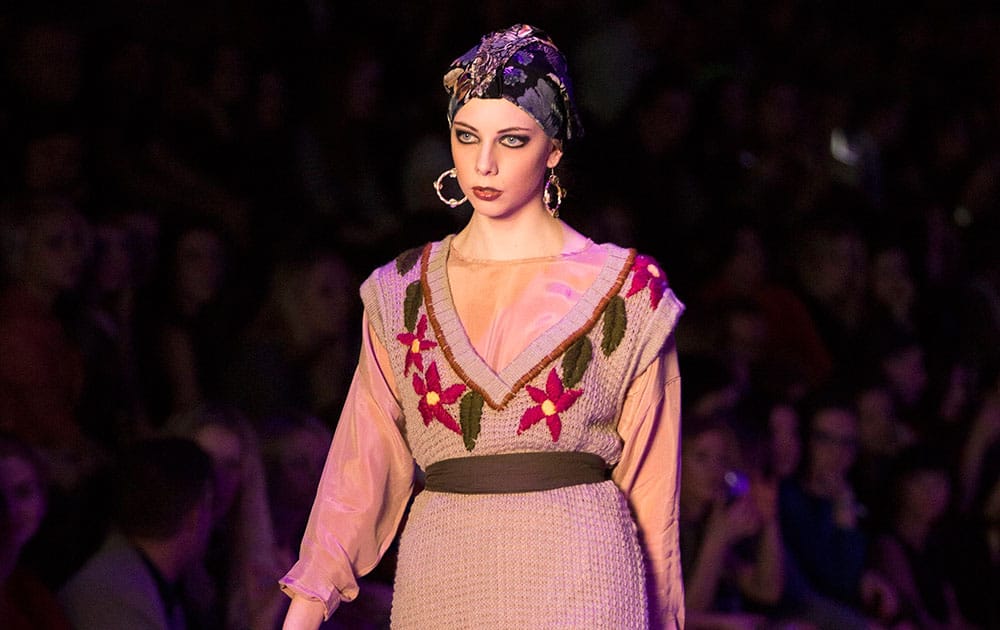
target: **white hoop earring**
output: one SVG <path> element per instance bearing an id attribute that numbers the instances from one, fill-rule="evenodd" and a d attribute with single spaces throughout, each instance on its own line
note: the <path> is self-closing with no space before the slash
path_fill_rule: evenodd
<path id="1" fill-rule="evenodd" d="M 559 210 L 565 194 L 565 190 L 560 185 L 559 179 L 552 169 L 543 189 L 543 202 L 550 215 L 554 218 L 559 218 Z"/>
<path id="2" fill-rule="evenodd" d="M 446 177 L 451 177 L 457 179 L 456 169 L 454 167 L 443 172 L 435 181 L 433 186 L 438 197 L 442 202 L 452 208 L 459 206 L 468 199 L 464 196 L 460 199 L 450 198 L 446 198 L 442 192 L 444 184 L 443 181 Z"/>

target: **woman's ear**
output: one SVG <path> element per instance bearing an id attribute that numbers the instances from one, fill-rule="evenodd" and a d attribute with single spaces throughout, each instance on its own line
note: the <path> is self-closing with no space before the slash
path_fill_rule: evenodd
<path id="1" fill-rule="evenodd" d="M 547 159 L 547 167 L 551 169 L 556 167 L 561 160 L 563 153 L 560 142 L 554 141 L 552 143 L 552 148 Z"/>

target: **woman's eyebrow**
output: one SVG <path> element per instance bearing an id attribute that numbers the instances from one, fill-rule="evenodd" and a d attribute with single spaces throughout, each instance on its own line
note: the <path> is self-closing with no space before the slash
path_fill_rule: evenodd
<path id="1" fill-rule="evenodd" d="M 498 130 L 497 134 L 500 135 L 516 132 L 522 132 L 520 133 L 530 132 L 530 128 L 515 126 Z M 457 127 L 459 126 L 469 131 L 479 132 L 479 130 L 467 123 L 459 121 L 455 121 L 453 125 Z"/>

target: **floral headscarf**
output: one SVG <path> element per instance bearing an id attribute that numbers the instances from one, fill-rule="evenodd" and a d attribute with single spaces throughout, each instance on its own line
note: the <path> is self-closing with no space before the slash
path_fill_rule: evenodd
<path id="1" fill-rule="evenodd" d="M 572 88 L 565 59 L 546 32 L 529 25 L 519 24 L 506 29 L 493 32 L 483 37 L 480 43 L 451 63 L 442 83 L 450 95 L 448 111 L 449 126 L 453 123 L 456 112 L 472 98 L 504 98 L 533 117 L 549 137 L 562 141 L 581 136 L 583 132 L 572 97 Z"/>

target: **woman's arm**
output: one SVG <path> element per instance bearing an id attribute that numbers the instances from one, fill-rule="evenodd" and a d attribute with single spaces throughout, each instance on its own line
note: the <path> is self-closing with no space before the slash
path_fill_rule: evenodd
<path id="1" fill-rule="evenodd" d="M 637 523 L 641 542 L 647 555 L 647 580 L 651 614 L 656 628 L 684 627 L 684 591 L 681 573 L 678 532 L 680 409 L 680 378 L 675 344 L 671 337 L 660 356 L 630 385 L 617 429 L 624 442 L 622 457 L 612 473 L 612 478 L 628 499 Z"/>
<path id="2" fill-rule="evenodd" d="M 299 560 L 280 581 L 283 590 L 294 598 L 285 623 L 294 619 L 306 622 L 314 618 L 315 606 L 294 602 L 304 600 L 322 604 L 324 618 L 328 618 L 342 601 L 352 601 L 358 594 L 357 578 L 375 567 L 395 536 L 413 489 L 415 467 L 412 456 L 396 424 L 400 411 L 386 351 L 370 327 L 365 316 L 361 357 L 336 429 L 301 546 Z"/>

